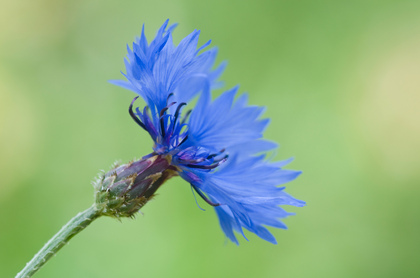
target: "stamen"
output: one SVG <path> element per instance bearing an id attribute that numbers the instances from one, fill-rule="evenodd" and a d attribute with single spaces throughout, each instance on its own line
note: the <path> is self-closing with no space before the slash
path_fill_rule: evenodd
<path id="1" fill-rule="evenodd" d="M 212 154 L 208 156 L 207 155 L 207 159 L 211 159 L 217 156 L 218 155 L 220 154 L 218 154 L 214 153 L 216 154 Z"/>
<path id="2" fill-rule="evenodd" d="M 179 146 L 183 144 L 188 138 L 188 135 L 186 135 L 178 145 Z"/>
<path id="3" fill-rule="evenodd" d="M 165 137 L 165 131 L 164 118 L 163 116 L 164 114 L 169 108 L 170 107 L 175 104 L 176 104 L 176 102 L 172 102 L 172 103 L 168 105 L 160 111 L 160 121 L 161 131 L 162 137 Z"/>
<path id="4" fill-rule="evenodd" d="M 172 103 L 163 108 L 160 112 L 160 116 L 161 118 L 164 114 L 169 108 L 170 107 L 175 104 L 176 104 L 176 102 L 172 102 Z"/>
<path id="5" fill-rule="evenodd" d="M 224 163 L 229 157 L 228 153 L 227 156 L 226 154 L 223 158 L 214 160 L 214 163 L 218 163 L 219 162 Z M 221 162 L 222 161 L 224 162 Z"/>
<path id="6" fill-rule="evenodd" d="M 147 128 L 146 127 L 134 113 L 133 110 L 133 105 L 136 100 L 139 96 L 136 96 L 131 103 L 129 107 L 129 113 L 133 120 L 146 131 L 147 131 Z"/>
<path id="7" fill-rule="evenodd" d="M 200 163 L 206 160 L 206 158 L 201 158 L 194 160 L 190 160 L 180 159 L 180 162 L 181 160 L 183 164 L 188 163 Z"/>
<path id="8" fill-rule="evenodd" d="M 189 115 L 191 114 L 192 110 L 188 110 L 183 118 L 181 122 L 181 124 L 184 124 L 186 121 Z"/>
<path id="9" fill-rule="evenodd" d="M 173 92 L 171 93 L 167 96 L 166 105 L 168 105 L 168 102 L 170 98 L 171 97 L 175 94 Z"/>
<path id="10" fill-rule="evenodd" d="M 187 167 L 194 168 L 203 169 L 208 170 L 213 169 L 217 167 L 226 161 L 228 157 L 224 157 L 224 158 L 217 162 L 213 164 L 209 165 L 200 165 L 190 164 L 186 164 Z"/>
<path id="11" fill-rule="evenodd" d="M 199 194 L 202 199 L 210 205 L 214 207 L 221 205 L 219 203 L 215 203 L 208 199 L 201 190 L 192 184 L 191 183 L 192 188 L 198 193 L 196 194 Z"/>
<path id="12" fill-rule="evenodd" d="M 161 116 L 160 119 L 160 124 L 162 137 L 165 137 L 165 133 L 164 122 L 164 117 Z M 162 112 L 161 113 L 162 115 Z"/>
<path id="13" fill-rule="evenodd" d="M 187 104 L 185 102 L 181 102 L 183 103 L 179 104 L 177 108 L 175 113 L 174 120 L 173 129 L 174 129 L 180 112 L 180 110 L 182 107 L 183 106 Z"/>

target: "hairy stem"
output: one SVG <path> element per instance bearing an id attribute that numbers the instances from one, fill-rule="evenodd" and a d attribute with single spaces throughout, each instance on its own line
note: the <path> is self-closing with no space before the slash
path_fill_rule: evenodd
<path id="1" fill-rule="evenodd" d="M 16 276 L 16 278 L 22 278 L 31 277 L 35 273 L 54 255 L 74 236 L 87 227 L 90 223 L 101 215 L 101 210 L 93 206 L 88 209 L 84 211 L 79 213 L 73 218 L 64 226 L 62 227 L 60 231 L 51 238 L 37 254 L 33 257 L 31 261 L 27 263 L 25 267 Z"/>

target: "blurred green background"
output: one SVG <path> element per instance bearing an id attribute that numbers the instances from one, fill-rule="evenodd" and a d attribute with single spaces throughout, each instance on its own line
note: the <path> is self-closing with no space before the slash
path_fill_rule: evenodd
<path id="1" fill-rule="evenodd" d="M 90 182 L 100 169 L 108 169 L 117 158 L 125 162 L 151 152 L 152 141 L 128 116 L 127 106 L 135 94 L 109 84 L 107 80 L 120 78 L 127 44 L 140 34 L 142 22 L 146 24 L 146 33 L 150 39 L 166 18 L 179 23 L 174 36 L 176 43 L 194 29 L 201 29 L 201 44 L 210 39 L 220 48 L 219 61 L 228 60 L 229 64 L 223 78 L 228 88 L 240 83 L 242 92 L 250 92 L 250 103 L 267 106 L 266 116 L 273 119 L 265 137 L 282 144 L 274 159 L 296 158 L 289 168 L 305 171 L 301 177 L 288 185 L 288 192 L 308 203 L 301 209 L 289 208 L 298 214 L 285 220 L 289 231 L 271 229 L 278 240 L 278 245 L 272 245 L 251 234 L 238 247 L 226 241 L 212 208 L 203 213 L 197 207 L 188 185 L 179 178 L 172 179 L 159 190 L 159 196 L 145 207 L 135 221 L 127 219 L 120 222 L 110 218 L 99 219 L 74 239 L 38 273 L 39 277 L 420 277 L 420 197 L 420 1 L 191 1 L 113 1 L 1 0 L 0 27 L 0 277 L 13 277 L 52 235 L 75 214 L 91 205 L 93 192 Z"/>

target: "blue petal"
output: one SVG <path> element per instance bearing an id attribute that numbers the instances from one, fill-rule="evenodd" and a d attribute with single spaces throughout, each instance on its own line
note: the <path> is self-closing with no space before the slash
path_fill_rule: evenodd
<path id="1" fill-rule="evenodd" d="M 127 81 L 121 80 L 109 80 L 108 82 L 114 85 L 116 85 L 132 91 L 136 91 L 135 90 L 131 83 Z"/>
<path id="2" fill-rule="evenodd" d="M 197 47 L 199 34 L 200 32 L 196 30 L 181 41 L 178 46 L 173 46 L 171 34 L 176 26 L 175 24 L 167 28 L 169 20 L 166 20 L 164 24 L 159 29 L 154 39 L 148 44 L 145 34 L 143 24 L 141 36 L 133 45 L 132 49 L 127 49 L 128 54 L 125 62 L 127 83 L 114 82 L 112 83 L 134 91 L 145 99 L 149 107 L 155 106 L 157 111 L 162 110 L 166 105 L 167 96 L 171 93 L 177 95 L 176 100 L 183 102 L 188 101 L 203 89 L 203 82 L 218 85 L 217 80 L 224 68 L 223 64 L 214 70 L 212 70 L 217 52 L 215 49 L 204 51 L 200 54 L 197 53 L 209 45 L 210 41 L 199 48 Z M 202 76 L 200 81 L 197 80 L 197 76 Z"/>
<path id="3" fill-rule="evenodd" d="M 278 185 L 295 178 L 301 172 L 297 171 L 287 170 L 280 169 L 276 163 L 271 163 L 265 160 L 263 156 L 258 157 L 251 157 L 242 160 L 232 159 L 217 171 L 202 175 L 202 184 L 196 185 L 214 201 L 221 204 L 216 210 L 223 230 L 228 238 L 235 242 L 232 235 L 234 230 L 239 230 L 235 224 L 239 222 L 240 226 L 254 233 L 265 240 L 275 244 L 276 240 L 264 226 L 270 226 L 284 229 L 287 227 L 279 219 L 292 215 L 278 205 L 304 206 L 305 202 L 295 199 L 284 191 L 284 187 L 276 187 Z M 230 210 L 230 215 L 225 212 Z M 221 210 L 225 211 L 224 215 Z"/>

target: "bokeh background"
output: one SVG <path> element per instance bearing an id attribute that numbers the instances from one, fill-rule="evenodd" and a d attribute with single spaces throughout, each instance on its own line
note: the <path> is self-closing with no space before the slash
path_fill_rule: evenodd
<path id="1" fill-rule="evenodd" d="M 150 138 L 128 117 L 127 108 L 134 94 L 106 82 L 120 77 L 127 44 L 140 34 L 142 23 L 146 23 L 146 33 L 150 38 L 167 17 L 179 24 L 174 36 L 176 43 L 194 29 L 201 29 L 201 44 L 210 39 L 220 48 L 219 61 L 227 60 L 229 64 L 222 78 L 228 88 L 240 83 L 242 92 L 249 92 L 251 104 L 267 106 L 266 116 L 273 119 L 265 137 L 281 144 L 273 159 L 296 158 L 289 168 L 303 170 L 304 174 L 288 186 L 288 192 L 308 202 L 305 208 L 289 208 L 298 214 L 285 220 L 289 231 L 271 229 L 278 240 L 278 245 L 272 245 L 248 233 L 249 243 L 242 238 L 240 247 L 226 241 L 211 207 L 204 212 L 198 209 L 188 185 L 179 178 L 172 179 L 159 190 L 159 196 L 144 208 L 135 221 L 104 218 L 98 220 L 76 237 L 38 273 L 38 277 L 420 277 L 420 197 L 420 1 L 336 1 L 180 1 L 1 0 L 0 25 L 0 277 L 13 277 L 50 237 L 75 214 L 91 205 L 93 192 L 90 182 L 100 169 L 108 169 L 115 160 L 129 161 L 149 153 L 152 145 Z"/>

